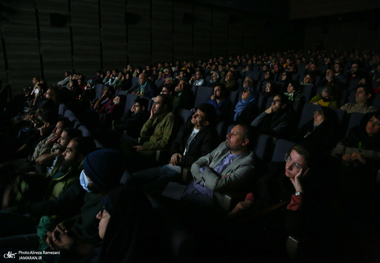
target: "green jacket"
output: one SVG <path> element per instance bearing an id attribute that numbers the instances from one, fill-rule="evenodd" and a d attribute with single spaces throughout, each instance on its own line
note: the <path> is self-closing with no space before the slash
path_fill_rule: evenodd
<path id="1" fill-rule="evenodd" d="M 175 123 L 175 115 L 171 112 L 166 112 L 159 116 L 153 120 L 149 119 L 147 121 L 143 126 L 140 133 L 141 138 L 150 141 L 147 141 L 142 144 L 143 150 L 152 150 L 163 149 L 167 146 L 172 135 Z"/>
<path id="2" fill-rule="evenodd" d="M 310 101 L 310 103 L 318 102 L 318 101 L 322 99 L 322 96 L 321 95 L 317 95 L 313 97 Z M 328 106 L 328 107 L 335 108 L 339 108 L 338 102 L 336 101 L 331 101 Z"/>

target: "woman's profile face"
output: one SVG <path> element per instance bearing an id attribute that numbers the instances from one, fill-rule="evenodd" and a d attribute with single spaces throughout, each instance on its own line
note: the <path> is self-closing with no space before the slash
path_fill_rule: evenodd
<path id="1" fill-rule="evenodd" d="M 325 119 L 324 115 L 319 112 L 320 111 L 315 111 L 314 114 L 314 125 L 317 126 L 321 124 Z"/>
<path id="2" fill-rule="evenodd" d="M 96 216 L 96 217 L 99 221 L 100 219 L 98 227 L 99 236 L 102 240 L 103 239 L 105 234 L 108 223 L 109 223 L 110 217 L 109 213 L 103 208 L 101 211 L 100 210 Z"/>

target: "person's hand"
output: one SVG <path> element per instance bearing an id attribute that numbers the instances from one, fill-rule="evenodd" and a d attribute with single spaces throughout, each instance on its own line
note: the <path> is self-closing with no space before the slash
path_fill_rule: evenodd
<path id="1" fill-rule="evenodd" d="M 272 114 L 274 111 L 273 107 L 271 105 L 269 108 L 265 110 L 265 113 L 270 114 Z"/>
<path id="2" fill-rule="evenodd" d="M 345 154 L 342 156 L 342 160 L 347 162 L 351 162 L 352 160 L 351 156 L 349 154 Z"/>
<path id="3" fill-rule="evenodd" d="M 291 181 L 294 187 L 296 192 L 303 192 L 301 183 L 300 182 L 300 178 L 304 177 L 308 172 L 310 168 L 307 168 L 304 173 L 304 168 L 302 168 L 295 176 L 294 178 L 290 178 Z"/>
<path id="4" fill-rule="evenodd" d="M 318 102 L 314 102 L 313 104 L 315 105 L 319 105 Z"/>
<path id="5" fill-rule="evenodd" d="M 157 116 L 154 112 L 153 109 L 155 107 L 152 107 L 150 111 L 150 119 L 154 120 Z"/>
<path id="6" fill-rule="evenodd" d="M 55 134 L 50 138 L 50 139 L 45 142 L 45 145 L 50 146 L 51 146 L 58 140 L 60 136 Z"/>
<path id="7" fill-rule="evenodd" d="M 353 161 L 354 160 L 358 160 L 363 164 L 367 163 L 365 162 L 367 161 L 363 158 L 361 153 L 357 152 L 353 153 L 351 156 Z"/>
<path id="8" fill-rule="evenodd" d="M 47 237 L 46 241 L 51 249 L 58 250 L 56 249 L 65 250 L 69 250 L 72 246 L 74 242 L 74 238 L 68 235 L 68 231 L 63 222 L 61 222 L 61 223 L 57 225 L 53 232 L 47 232 Z"/>
<path id="9" fill-rule="evenodd" d="M 40 129 L 40 135 L 42 136 L 48 132 L 48 129 L 45 123 Z"/>
<path id="10" fill-rule="evenodd" d="M 212 95 L 211 98 L 211 100 L 214 100 L 215 99 L 215 95 Z"/>
<path id="11" fill-rule="evenodd" d="M 246 200 L 238 203 L 235 207 L 228 215 L 229 218 L 234 218 L 242 215 L 246 213 L 254 204 L 255 203 L 251 200 Z"/>
<path id="12" fill-rule="evenodd" d="M 136 145 L 138 146 L 133 146 L 133 148 L 135 148 L 137 152 L 143 151 L 143 147 L 140 145 Z"/>
<path id="13" fill-rule="evenodd" d="M 222 178 L 226 178 L 232 175 L 230 174 L 228 174 L 221 177 Z"/>
<path id="14" fill-rule="evenodd" d="M 171 158 L 170 163 L 171 164 L 174 166 L 178 166 L 181 162 L 182 155 L 178 153 L 174 153 Z"/>

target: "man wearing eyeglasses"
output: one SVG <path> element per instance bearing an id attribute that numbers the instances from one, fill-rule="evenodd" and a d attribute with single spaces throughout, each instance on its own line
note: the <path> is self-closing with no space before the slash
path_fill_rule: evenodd
<path id="1" fill-rule="evenodd" d="M 270 107 L 254 119 L 250 126 L 255 127 L 261 132 L 272 136 L 278 138 L 283 138 L 289 130 L 289 127 L 291 127 L 292 117 L 292 110 L 288 107 L 286 95 L 282 94 L 277 94 L 274 98 Z"/>

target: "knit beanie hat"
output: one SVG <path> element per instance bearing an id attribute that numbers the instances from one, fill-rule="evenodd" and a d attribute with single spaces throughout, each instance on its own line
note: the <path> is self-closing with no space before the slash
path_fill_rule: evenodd
<path id="1" fill-rule="evenodd" d="M 100 191 L 109 191 L 114 188 L 118 185 L 123 174 L 125 169 L 124 164 L 123 156 L 121 151 L 114 150 L 108 149 L 102 149 L 93 152 L 86 156 L 83 164 L 83 168 L 86 174 Z"/>

